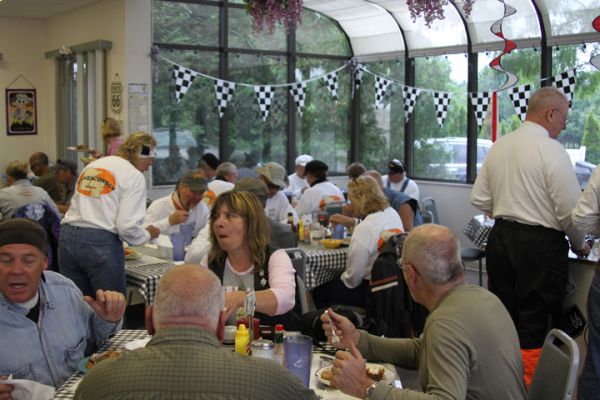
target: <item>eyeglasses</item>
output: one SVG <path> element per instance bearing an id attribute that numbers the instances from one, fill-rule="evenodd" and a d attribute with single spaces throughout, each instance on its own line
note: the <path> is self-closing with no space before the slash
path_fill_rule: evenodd
<path id="1" fill-rule="evenodd" d="M 560 115 L 563 117 L 565 123 L 568 123 L 570 120 L 570 116 L 568 114 L 564 114 L 559 110 L 555 108 L 555 109 L 552 110 L 555 111 Z"/>

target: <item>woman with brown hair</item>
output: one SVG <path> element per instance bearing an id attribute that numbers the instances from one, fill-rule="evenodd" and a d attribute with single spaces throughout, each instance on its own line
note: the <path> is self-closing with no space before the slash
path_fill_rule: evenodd
<path id="1" fill-rule="evenodd" d="M 389 206 L 388 201 L 376 182 L 371 177 L 362 175 L 348 183 L 349 198 L 354 216 L 363 220 L 355 228 L 349 245 L 347 266 L 339 280 L 332 281 L 313 289 L 313 299 L 317 308 L 323 308 L 333 304 L 341 304 L 364 307 L 366 295 L 369 285 L 371 268 L 378 254 L 378 245 L 384 232 L 389 231 L 399 233 L 403 231 L 403 224 L 397 212 Z"/>
<path id="2" fill-rule="evenodd" d="M 69 208 L 63 220 L 59 248 L 59 258 L 60 272 L 73 280 L 85 295 L 93 296 L 98 289 L 118 291 L 125 294 L 125 282 L 123 240 L 134 245 L 138 245 L 158 236 L 159 230 L 153 226 L 143 227 L 146 199 L 146 183 L 143 173 L 153 162 L 156 142 L 152 135 L 144 132 L 137 132 L 130 135 L 120 148 L 115 156 L 107 156 L 94 161 L 85 167 L 77 180 L 76 189 Z"/>
<path id="3" fill-rule="evenodd" d="M 210 269 L 220 278 L 226 290 L 225 297 L 226 308 L 234 315 L 229 321 L 235 321 L 236 311 L 243 307 L 246 296 L 245 288 L 253 288 L 256 292 L 256 314 L 263 324 L 272 325 L 282 322 L 288 330 L 296 325 L 296 318 L 292 310 L 295 304 L 295 272 L 288 254 L 283 250 L 279 250 L 269 245 L 270 238 L 269 227 L 262 204 L 257 197 L 249 192 L 235 190 L 222 193 L 216 200 L 211 212 L 210 223 L 211 249 L 207 257 L 202 260 L 201 265 Z"/>
<path id="4" fill-rule="evenodd" d="M 101 126 L 101 130 L 102 138 L 105 143 L 106 147 L 106 156 L 116 155 L 119 148 L 124 142 L 122 135 L 121 127 L 120 123 L 116 120 L 110 117 L 106 117 L 103 122 Z M 90 155 L 95 159 L 99 158 L 104 155 L 96 149 L 90 149 Z"/>

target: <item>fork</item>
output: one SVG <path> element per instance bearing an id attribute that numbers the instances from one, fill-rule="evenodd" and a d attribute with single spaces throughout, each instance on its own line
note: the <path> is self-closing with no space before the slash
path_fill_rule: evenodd
<path id="1" fill-rule="evenodd" d="M 331 326 L 332 338 L 331 342 L 332 344 L 336 344 L 340 343 L 340 340 L 338 336 L 335 331 L 335 326 L 332 320 L 330 314 L 329 316 L 328 310 L 325 310 L 324 312 L 327 316 L 329 320 L 329 322 Z"/>

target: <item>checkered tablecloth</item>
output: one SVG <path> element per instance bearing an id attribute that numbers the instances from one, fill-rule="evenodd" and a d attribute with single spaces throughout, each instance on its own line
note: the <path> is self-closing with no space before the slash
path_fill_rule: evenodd
<path id="1" fill-rule="evenodd" d="M 463 231 L 464 234 L 479 248 L 485 248 L 487 241 L 489 235 L 494 225 L 494 219 L 487 218 L 483 215 L 476 215 L 468 222 Z"/>
<path id="2" fill-rule="evenodd" d="M 151 245 L 142 245 L 140 246 L 135 246 L 134 249 L 144 255 L 164 260 L 172 260 L 173 257 L 172 252 L 172 248 L 155 246 Z"/>
<path id="3" fill-rule="evenodd" d="M 125 269 L 127 286 L 137 289 L 144 298 L 147 304 L 152 304 L 158 283 L 163 275 L 170 269 L 174 267 L 173 262 L 168 262 L 164 261 L 156 264 L 134 265 L 126 265 Z"/>
<path id="4" fill-rule="evenodd" d="M 148 333 L 144 330 L 122 330 L 113 337 L 105 341 L 100 347 L 98 351 L 104 351 L 108 349 L 124 349 L 125 344 L 134 340 L 148 338 Z M 54 399 L 72 399 L 76 388 L 84 374 L 78 371 L 67 380 L 55 393 Z"/>
<path id="5" fill-rule="evenodd" d="M 330 249 L 319 249 L 309 248 L 304 250 L 307 256 L 306 267 L 306 287 L 309 291 L 318 286 L 338 278 L 345 269 L 348 255 L 348 248 Z"/>

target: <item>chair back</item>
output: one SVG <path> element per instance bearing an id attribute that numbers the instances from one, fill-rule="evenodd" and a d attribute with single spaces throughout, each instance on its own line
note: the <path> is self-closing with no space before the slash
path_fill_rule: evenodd
<path id="1" fill-rule="evenodd" d="M 548 334 L 544 343 L 542 353 L 535 371 L 528 394 L 528 400 L 568 400 L 572 399 L 579 362 L 579 348 L 575 341 L 564 332 L 558 329 L 552 329 Z"/>
<path id="2" fill-rule="evenodd" d="M 419 212 L 422 218 L 423 224 L 432 223 L 434 223 L 434 216 L 432 212 L 430 211 L 423 210 L 419 210 Z"/>
<path id="3" fill-rule="evenodd" d="M 308 292 L 305 285 L 306 279 L 306 254 L 301 248 L 288 248 L 284 249 L 290 258 L 296 272 L 296 288 L 297 298 L 299 299 L 302 313 L 303 314 L 315 309 L 314 305 L 309 302 L 307 296 Z"/>
<path id="4" fill-rule="evenodd" d="M 422 200 L 422 209 L 431 213 L 433 217 L 433 219 L 430 223 L 440 224 L 440 221 L 436 205 L 436 203 L 433 197 L 427 197 Z"/>
<path id="5" fill-rule="evenodd" d="M 60 226 L 60 217 L 48 204 L 35 204 L 31 203 L 23 206 L 16 211 L 12 218 L 25 218 L 33 220 L 37 222 L 42 226 L 46 233 L 48 242 L 48 268 L 49 270 L 58 272 L 58 247 L 61 227 Z"/>

